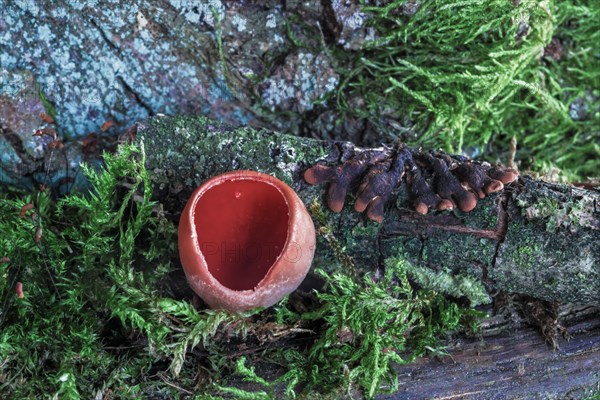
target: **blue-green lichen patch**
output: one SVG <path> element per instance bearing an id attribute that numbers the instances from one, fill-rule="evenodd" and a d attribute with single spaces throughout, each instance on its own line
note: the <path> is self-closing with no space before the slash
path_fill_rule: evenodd
<path id="1" fill-rule="evenodd" d="M 19 186 L 17 179 L 20 171 L 18 167 L 20 164 L 21 160 L 9 142 L 1 136 L 0 139 L 0 185 L 5 184 Z"/>
<path id="2" fill-rule="evenodd" d="M 289 51 L 290 44 L 286 34 L 286 17 L 280 7 L 262 7 L 250 6 L 241 2 L 229 2 L 227 11 L 221 22 L 221 40 L 222 44 L 221 51 L 222 60 L 226 61 L 226 74 L 234 94 L 243 96 L 253 91 L 251 85 L 263 75 L 267 74 L 275 60 L 279 59 Z"/>
<path id="3" fill-rule="evenodd" d="M 219 63 L 215 34 L 217 23 L 226 16 L 225 6 L 219 1 L 197 4 L 173 0 L 163 8 L 144 0 L 125 2 L 112 0 L 107 2 L 59 0 L 51 3 L 28 1 L 6 2 L 0 14 L 0 64 L 7 69 L 30 69 L 46 97 L 54 106 L 62 126 L 72 135 L 81 136 L 97 130 L 109 119 L 124 127 L 155 113 L 207 114 L 236 124 L 246 124 L 254 119 L 241 107 L 213 65 Z M 192 53 L 189 49 L 202 49 L 202 54 Z"/>
<path id="4" fill-rule="evenodd" d="M 123 2 L 112 0 L 107 2 L 59 0 L 48 4 L 31 1 L 7 2 L 0 15 L 0 64 L 8 70 L 27 69 L 32 72 L 65 130 L 64 136 L 79 137 L 98 130 L 105 121 L 112 120 L 117 128 L 127 127 L 144 118 L 160 113 L 166 114 L 205 115 L 237 126 L 258 124 L 257 114 L 266 114 L 261 104 L 286 109 L 285 102 L 297 104 L 296 113 L 312 109 L 313 103 L 335 88 L 338 80 L 327 56 L 306 51 L 294 54 L 292 42 L 287 35 L 289 15 L 279 6 L 261 7 L 248 3 L 214 1 L 197 3 L 178 0 L 170 0 L 160 7 L 146 0 Z M 293 63 L 293 78 L 287 80 L 279 74 L 286 66 L 277 66 L 287 55 L 286 64 Z M 268 90 L 261 94 L 255 92 L 256 84 L 261 81 L 268 82 Z M 288 128 L 291 122 L 274 121 L 270 122 Z M 318 28 L 305 26 L 301 28 L 319 33 Z M 296 122 L 299 116 L 288 119 Z"/>

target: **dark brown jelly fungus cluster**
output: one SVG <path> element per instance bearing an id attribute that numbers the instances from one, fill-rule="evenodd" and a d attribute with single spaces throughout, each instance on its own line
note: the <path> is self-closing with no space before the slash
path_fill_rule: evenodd
<path id="1" fill-rule="evenodd" d="M 385 147 L 378 149 L 361 149 L 345 146 L 340 157 L 341 165 L 329 166 L 318 164 L 307 169 L 304 174 L 304 179 L 310 184 L 329 183 L 327 199 L 329 208 L 335 212 L 341 212 L 350 187 L 361 178 L 356 195 L 354 207 L 357 212 L 366 212 L 369 218 L 381 223 L 383 221 L 384 207 L 393 190 L 399 187 L 404 179 L 408 185 L 408 190 L 413 206 L 418 213 L 425 214 L 431 209 L 442 210 L 457 208 L 466 212 L 470 211 L 476 206 L 477 198 L 482 199 L 488 194 L 502 190 L 505 184 L 512 182 L 518 178 L 518 172 L 514 169 L 475 161 L 463 156 L 450 155 L 437 151 L 426 152 L 412 149 L 401 144 L 393 148 Z"/>

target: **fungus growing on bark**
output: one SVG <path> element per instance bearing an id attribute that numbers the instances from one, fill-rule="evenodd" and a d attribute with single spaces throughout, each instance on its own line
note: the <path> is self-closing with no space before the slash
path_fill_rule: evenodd
<path id="1" fill-rule="evenodd" d="M 393 148 L 385 147 L 378 149 L 362 149 L 346 144 L 339 144 L 341 165 L 329 166 L 318 164 L 307 169 L 304 174 L 304 179 L 310 184 L 329 183 L 328 204 L 332 211 L 338 212 L 342 210 L 346 196 L 351 186 L 361 179 L 356 193 L 355 210 L 361 212 L 366 211 L 369 218 L 378 222 L 383 222 L 384 206 L 393 190 L 399 187 L 404 179 L 407 183 L 409 195 L 416 211 L 425 215 L 430 209 L 443 210 L 458 208 L 462 211 L 469 212 L 476 206 L 477 198 L 482 199 L 489 194 L 502 190 L 505 184 L 512 182 L 518 178 L 518 172 L 514 169 L 472 160 L 463 156 L 450 155 L 437 151 L 426 152 L 419 149 L 411 149 L 402 144 Z"/>
<path id="2" fill-rule="evenodd" d="M 308 272 L 314 255 L 316 238 L 313 222 L 300 198 L 289 186 L 275 177 L 254 171 L 233 171 L 213 177 L 197 188 L 188 201 L 179 222 L 179 254 L 186 276 L 193 290 L 211 307 L 233 311 L 243 311 L 259 307 L 271 306 L 298 287 Z"/>

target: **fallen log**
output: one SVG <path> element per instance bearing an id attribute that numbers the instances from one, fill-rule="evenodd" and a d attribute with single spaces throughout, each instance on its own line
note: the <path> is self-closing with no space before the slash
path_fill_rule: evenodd
<path id="1" fill-rule="evenodd" d="M 144 144 L 147 157 L 147 164 L 157 195 L 167 210 L 178 214 L 193 190 L 208 178 L 225 171 L 251 169 L 272 174 L 292 186 L 308 206 L 312 205 L 323 217 L 318 223 L 332 227 L 332 237 L 319 239 L 314 267 L 330 270 L 345 267 L 331 246 L 331 240 L 335 241 L 361 272 L 374 271 L 381 267 L 386 258 L 403 254 L 419 268 L 412 275 L 418 282 L 434 284 L 443 280 L 445 285 L 457 285 L 461 277 L 470 277 L 482 282 L 488 295 L 496 290 L 524 294 L 552 302 L 600 305 L 600 192 L 540 181 L 524 176 L 498 193 L 493 193 L 481 200 L 473 211 L 466 213 L 457 209 L 421 215 L 413 210 L 404 184 L 385 209 L 383 223 L 373 222 L 347 205 L 339 214 L 327 209 L 324 185 L 308 185 L 303 177 L 304 170 L 320 161 L 337 166 L 345 143 L 320 141 L 249 128 L 232 128 L 204 118 L 157 117 L 138 123 L 135 142 Z M 479 288 L 462 288 L 455 293 L 480 298 Z"/>
<path id="2" fill-rule="evenodd" d="M 425 357 L 412 364 L 397 367 L 401 390 L 395 395 L 379 397 L 383 399 L 408 399 L 412 400 L 439 399 L 471 399 L 476 400 L 501 399 L 595 399 L 600 390 L 600 316 L 597 308 L 568 306 L 561 309 L 561 316 L 572 339 L 562 343 L 560 350 L 555 350 L 541 341 L 539 331 L 526 325 L 517 329 L 509 323 L 504 322 L 496 325 L 496 333 L 491 328 L 483 338 L 460 338 L 449 345 L 447 357 Z M 484 323 L 484 332 L 495 325 L 493 319 Z"/>
<path id="3" fill-rule="evenodd" d="M 482 279 L 490 296 L 502 291 L 525 294 L 552 302 L 600 304 L 600 233 L 598 224 L 600 193 L 567 185 L 560 185 L 524 177 L 501 193 L 488 196 L 470 213 L 453 210 L 422 215 L 412 210 L 407 193 L 401 189 L 392 205 L 385 209 L 383 223 L 379 224 L 356 212 L 348 205 L 338 214 L 327 210 L 324 186 L 308 186 L 303 177 L 304 171 L 321 159 L 335 165 L 339 160 L 339 144 L 277 134 L 265 130 L 233 129 L 205 119 L 157 118 L 137 124 L 136 142 L 144 144 L 150 173 L 158 196 L 169 210 L 177 214 L 193 189 L 210 176 L 233 169 L 254 169 L 272 174 L 292 185 L 307 205 L 317 204 L 333 231 L 335 242 L 319 236 L 314 267 L 330 270 L 348 266 L 332 248 L 332 244 L 342 248 L 361 272 L 377 270 L 386 258 L 402 253 L 411 259 L 415 267 L 438 273 L 448 272 L 451 277 L 468 275 Z M 566 306 L 558 309 L 554 321 L 528 321 L 542 326 L 542 330 L 560 328 L 569 341 L 562 341 L 557 349 L 547 343 L 538 327 L 532 327 L 516 311 L 510 319 L 499 314 L 484 321 L 482 335 L 475 338 L 460 337 L 448 340 L 448 356 L 423 358 L 415 363 L 396 367 L 401 391 L 378 399 L 412 399 L 581 398 L 592 396 L 600 390 L 600 317 L 597 307 L 590 306 L 576 307 Z M 264 365 L 260 372 L 261 376 L 274 379 L 281 373 L 274 365 Z M 246 382 L 233 380 L 231 386 L 253 391 Z"/>

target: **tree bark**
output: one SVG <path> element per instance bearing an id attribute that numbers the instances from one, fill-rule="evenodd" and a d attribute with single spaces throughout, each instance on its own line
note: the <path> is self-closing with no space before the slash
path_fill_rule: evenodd
<path id="1" fill-rule="evenodd" d="M 449 356 L 441 357 L 425 357 L 414 363 L 397 368 L 401 388 L 397 394 L 379 397 L 383 399 L 423 400 L 428 399 L 471 399 L 475 400 L 504 399 L 596 399 L 591 395 L 600 393 L 600 316 L 597 309 L 590 307 L 584 308 L 565 307 L 560 311 L 572 340 L 563 342 L 560 349 L 554 350 L 542 341 L 539 332 L 531 327 L 523 326 L 516 330 L 509 324 L 495 325 L 502 330 L 493 335 L 491 328 L 484 341 L 479 338 L 461 338 L 451 343 L 448 348 Z M 488 320 L 484 329 L 494 326 L 494 320 Z"/>
<path id="2" fill-rule="evenodd" d="M 147 159 L 146 163 L 158 197 L 168 211 L 178 215 L 192 191 L 206 179 L 222 172 L 239 169 L 251 169 L 272 174 L 292 186 L 308 206 L 315 204 L 325 214 L 325 223 L 333 228 L 333 238 L 319 237 L 314 266 L 330 271 L 346 265 L 332 249 L 331 240 L 336 241 L 360 271 L 375 271 L 388 257 L 404 255 L 416 265 L 447 277 L 473 277 L 483 282 L 488 293 L 500 290 L 512 293 L 520 293 L 552 302 L 600 305 L 600 230 L 599 216 L 600 192 L 571 186 L 548 183 L 525 176 L 498 194 L 493 194 L 480 201 L 473 212 L 465 213 L 457 210 L 419 214 L 411 209 L 405 189 L 401 188 L 385 210 L 384 222 L 379 224 L 356 212 L 347 204 L 340 214 L 330 212 L 324 202 L 325 192 L 323 185 L 309 186 L 302 177 L 305 170 L 320 160 L 337 165 L 343 143 L 327 142 L 247 128 L 232 128 L 204 118 L 158 117 L 138 123 L 136 142 L 144 144 Z"/>

